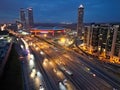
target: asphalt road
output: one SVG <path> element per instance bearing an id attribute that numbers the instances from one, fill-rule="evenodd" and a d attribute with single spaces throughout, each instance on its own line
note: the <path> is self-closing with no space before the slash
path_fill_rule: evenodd
<path id="1" fill-rule="evenodd" d="M 107 83 L 103 80 L 96 76 L 95 77 L 92 75 L 95 74 L 90 71 L 85 70 L 85 68 L 87 68 L 83 63 L 78 61 L 79 59 L 80 58 L 76 58 L 76 56 L 68 52 L 67 51 L 66 56 L 67 56 L 69 57 L 64 57 L 65 55 L 64 53 L 62 56 L 61 52 L 63 51 L 59 52 L 58 50 L 57 54 L 54 50 L 51 54 L 49 52 L 49 56 L 56 58 L 60 60 L 65 63 L 65 65 L 71 72 L 72 70 L 73 76 L 69 76 L 68 74 L 64 73 L 73 83 L 77 88 L 77 89 L 86 90 L 104 90 L 102 89 L 107 90 L 112 90 L 112 87 Z M 47 49 L 46 52 L 47 54 Z"/>
<path id="2" fill-rule="evenodd" d="M 62 82 L 67 88 L 63 90 L 113 90 L 113 88 L 117 88 L 119 90 L 120 88 L 120 81 L 118 80 L 110 74 L 106 72 L 105 66 L 106 64 L 101 65 L 99 62 L 95 62 L 85 55 L 81 55 L 77 54 L 73 51 L 60 47 L 53 47 L 58 45 L 53 44 L 48 44 L 44 41 L 34 38 L 31 40 L 35 43 L 33 44 L 37 43 L 38 44 L 34 46 L 31 46 L 31 51 L 34 55 L 37 69 L 41 71 L 42 74 L 44 79 L 44 83 L 47 90 L 60 90 L 59 83 Z M 41 49 L 45 53 L 43 56 L 41 55 L 40 54 Z M 44 64 L 45 58 L 49 59 L 45 63 L 47 64 Z M 65 78 L 67 80 L 67 84 L 65 83 L 64 82 Z M 62 76 L 57 75 L 58 71 L 61 75 Z M 36 46 L 40 49 L 38 50 L 36 50 Z M 72 75 L 70 74 L 71 72 L 72 74 Z M 49 64 L 52 63 L 54 64 Z M 43 44 L 40 44 L 41 43 Z"/>

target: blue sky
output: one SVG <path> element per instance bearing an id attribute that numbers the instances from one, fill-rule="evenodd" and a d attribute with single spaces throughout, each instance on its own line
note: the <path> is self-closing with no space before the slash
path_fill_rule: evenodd
<path id="1" fill-rule="evenodd" d="M 19 12 L 20 8 L 22 8 L 33 7 L 34 15 L 34 21 L 37 22 L 52 22 L 50 23 L 59 22 L 77 22 L 77 11 L 80 4 L 83 4 L 85 9 L 84 10 L 84 22 L 116 22 L 120 22 L 120 0 L 2 0 L 0 3 L 0 22 L 12 22 L 19 18 Z"/>

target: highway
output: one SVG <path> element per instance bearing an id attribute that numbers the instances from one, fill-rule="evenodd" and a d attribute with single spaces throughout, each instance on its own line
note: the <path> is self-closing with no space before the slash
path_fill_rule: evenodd
<path id="1" fill-rule="evenodd" d="M 21 63 L 22 73 L 23 73 L 22 76 L 23 74 L 24 88 L 26 90 L 34 90 L 35 88 L 32 81 L 29 76 L 29 71 L 26 57 L 21 56 L 23 55 L 23 48 L 22 50 L 21 45 L 23 45 L 23 43 L 20 39 L 16 38 L 18 39 L 15 39 L 15 48 L 20 58 L 19 58 Z"/>
<path id="2" fill-rule="evenodd" d="M 74 61 L 71 61 L 71 64 L 70 61 L 67 57 L 67 59 L 65 58 L 62 57 L 64 56 L 58 57 L 59 56 L 63 54 L 59 53 L 63 51 L 57 51 L 57 54 L 56 52 L 53 48 L 53 52 L 52 50 L 50 55 L 50 47 L 49 49 L 49 53 L 47 49 L 45 53 L 47 54 L 47 52 L 50 57 L 55 59 L 55 57 L 58 58 L 56 59 L 61 58 L 62 62 L 66 63 L 64 62 L 66 59 L 67 63 L 66 61 L 67 64 L 65 65 L 70 68 L 69 69 L 73 70 L 71 71 L 75 73 L 76 76 L 77 74 L 77 78 L 78 77 L 81 79 L 75 78 L 72 77 L 71 80 L 73 79 L 74 84 L 77 85 L 75 84 L 80 85 L 76 87 L 82 87 L 78 89 L 87 89 L 98 90 L 96 89 L 100 90 L 104 90 L 102 89 L 110 90 L 110 87 L 112 90 L 112 87 L 106 83 L 106 82 L 99 78 L 98 79 L 98 80 L 95 79 L 96 77 L 95 78 L 92 76 L 93 77 L 88 77 L 91 76 L 87 74 L 90 73 L 90 74 L 93 72 L 88 72 L 86 75 L 85 72 L 83 72 L 84 67 L 79 67 L 82 66 L 77 63 L 79 62 L 75 63 L 77 62 L 74 63 Z M 78 68 L 82 68 L 79 72 Z M 73 58 L 73 60 L 77 60 L 75 59 L 77 58 Z M 67 56 L 72 56 L 71 54 Z M 75 57 L 75 55 L 73 55 L 73 57 Z M 85 83 L 86 84 L 83 83 L 84 81 Z M 100 89 L 100 85 L 101 87 L 101 89 Z M 87 72 L 86 69 L 85 71 Z M 75 75 L 74 77 L 76 77 Z M 94 78 L 92 79 L 90 78 Z M 91 82 L 92 80 L 92 84 Z M 104 81 L 104 85 L 103 83 Z M 67 65 L 68 63 L 68 66 Z M 70 67 L 71 66 L 73 67 Z M 82 72 L 84 73 L 81 73 Z M 98 81 L 100 82 L 97 82 Z M 76 82 L 78 83 L 75 83 Z M 100 84 L 101 82 L 101 85 Z"/>
<path id="3" fill-rule="evenodd" d="M 40 51 L 36 50 L 36 48 L 34 48 L 34 44 L 33 46 L 30 46 L 30 47 L 32 51 L 32 53 L 34 53 L 36 59 L 37 67 L 38 65 L 39 69 L 42 69 L 43 73 L 43 77 L 47 80 L 45 80 L 47 84 L 47 86 L 49 89 L 50 90 L 64 90 L 60 88 L 62 87 L 60 87 L 61 85 L 60 86 L 61 82 L 65 79 L 64 75 L 63 78 L 56 75 L 55 71 L 54 73 L 54 69 L 51 65 L 50 62 L 46 62 L 44 65 L 44 60 L 42 59 L 47 58 L 49 59 L 47 60 L 51 60 L 51 59 L 48 55 L 44 55 L 44 58 L 41 58 Z M 60 75 L 63 75 L 61 74 L 63 73 L 59 72 Z M 72 89 L 67 89 L 70 90 L 74 90 Z M 69 82 L 68 80 L 67 82 Z M 35 41 L 34 42 L 35 44 Z"/>
<path id="4" fill-rule="evenodd" d="M 91 67 L 93 72 L 94 72 L 98 75 L 101 76 L 99 77 L 105 79 L 105 81 L 106 81 L 114 87 L 112 88 L 118 88 L 119 90 L 120 86 L 119 88 L 120 83 L 119 85 L 119 80 L 115 79 L 115 77 L 113 78 L 114 77 L 110 74 L 109 76 L 109 72 L 107 75 L 105 70 L 100 70 L 103 69 L 104 69 L 102 66 L 104 65 L 104 66 L 105 68 L 106 63 L 105 65 L 103 64 L 101 65 L 100 66 L 98 62 L 97 64 L 92 61 L 93 62 L 88 62 L 88 60 L 85 60 L 79 56 L 78 58 L 84 63 Z M 95 64 L 91 66 L 91 63 Z M 107 65 L 107 67 L 110 67 L 110 64 L 109 66 Z M 102 69 L 99 69 L 98 66 L 101 68 Z M 87 59 L 89 58 L 86 56 L 84 56 L 88 58 Z M 68 55 L 71 56 L 72 56 L 72 55 Z M 73 52 L 72 54 L 74 54 Z M 60 54 L 59 53 L 59 55 L 60 55 Z M 74 57 L 75 56 L 73 56 L 73 57 Z M 77 57 L 77 56 L 76 55 L 76 57 Z M 73 60 L 74 60 L 74 59 L 73 58 Z M 87 61 L 87 62 L 86 63 L 86 61 Z M 95 71 L 96 71 L 97 72 L 95 72 Z"/>
<path id="5" fill-rule="evenodd" d="M 90 69 L 88 67 L 83 64 L 83 62 L 79 62 L 79 58 L 78 58 L 72 54 L 68 52 L 62 55 L 60 52 L 55 53 L 55 51 L 54 51 L 50 54 L 49 52 L 49 56 L 50 56 L 57 59 L 62 61 L 65 65 L 73 74 L 73 76 L 70 76 L 66 74 L 66 76 L 72 81 L 70 82 L 74 82 L 74 84 L 77 88 L 78 86 L 78 89 L 85 90 L 104 90 L 102 89 L 107 90 L 112 90 L 112 87 L 107 83 L 103 80 L 96 76 L 92 76 L 95 74 L 93 73 L 89 70 L 86 69 Z M 46 52 L 47 54 L 47 49 Z"/>
<path id="6" fill-rule="evenodd" d="M 43 77 L 42 83 L 45 89 L 46 90 L 112 90 L 116 88 L 116 90 L 119 90 L 120 86 L 119 80 L 116 80 L 116 78 L 107 72 L 107 69 L 105 67 L 106 64 L 100 64 L 99 62 L 95 62 L 88 57 L 90 56 L 79 54 L 70 49 L 66 49 L 61 47 L 54 47 L 58 45 L 56 44 L 55 46 L 55 43 L 53 44 L 48 43 L 43 40 L 36 38 L 25 37 L 24 39 L 28 44 L 30 48 L 30 52 L 34 55 L 35 61 L 34 59 L 35 64 L 35 68 L 40 71 Z M 37 90 L 38 90 L 37 86 L 36 89 Z M 42 50 L 42 55 L 41 53 Z M 93 57 L 92 59 L 94 59 Z"/>
<path id="7" fill-rule="evenodd" d="M 46 86 L 46 82 L 44 82 L 44 78 L 42 76 L 41 72 L 36 64 L 34 58 L 34 54 L 33 56 L 32 52 L 30 52 L 29 50 L 28 55 L 25 55 L 24 51 L 30 49 L 26 46 L 26 42 L 25 44 L 20 38 L 17 38 L 15 41 L 15 46 L 17 53 L 18 51 L 19 58 L 21 62 L 22 73 L 23 77 L 24 85 L 24 90 L 42 90 L 46 89 L 44 90 L 50 90 L 46 88 L 49 88 L 47 87 Z M 41 86 L 39 85 L 43 85 L 45 86 L 41 88 Z M 41 89 L 43 88 L 45 89 Z"/>
<path id="8" fill-rule="evenodd" d="M 36 59 L 36 63 L 38 67 L 42 72 L 43 76 L 45 79 L 45 81 L 47 85 L 48 90 L 50 89 L 53 90 L 58 90 L 56 84 L 55 84 L 53 79 L 55 78 L 51 77 L 50 76 L 49 72 L 46 72 L 45 68 L 43 68 L 42 63 L 42 62 L 44 58 L 41 59 L 40 55 L 32 46 L 31 49 L 34 54 Z"/>
<path id="9" fill-rule="evenodd" d="M 119 84 L 120 86 L 120 80 L 119 76 L 116 75 L 119 75 L 119 71 L 116 70 L 120 68 L 117 67 L 117 69 L 115 66 L 108 64 L 110 63 L 105 63 L 100 61 L 95 58 L 92 57 L 91 59 L 90 55 L 86 54 L 88 55 L 84 54 L 82 55 L 78 55 L 78 59 L 79 57 L 82 61 L 83 62 L 90 66 L 92 68 L 93 72 L 94 72 L 99 76 L 105 80 L 109 83 L 115 88 L 119 88 L 118 89 L 120 88 Z"/>

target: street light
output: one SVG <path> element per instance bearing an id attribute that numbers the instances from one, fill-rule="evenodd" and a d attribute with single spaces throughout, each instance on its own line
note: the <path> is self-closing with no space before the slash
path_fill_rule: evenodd
<path id="1" fill-rule="evenodd" d="M 106 51 L 107 50 L 103 49 L 104 57 L 106 57 Z"/>
<path id="2" fill-rule="evenodd" d="M 45 53 L 42 51 L 40 51 L 40 54 L 43 55 Z"/>
<path id="3" fill-rule="evenodd" d="M 103 51 L 105 52 L 107 50 L 104 49 Z"/>
<path id="4" fill-rule="evenodd" d="M 53 61 L 49 61 L 49 64 L 53 67 L 55 67 L 55 65 Z"/>
<path id="5" fill-rule="evenodd" d="M 39 50 L 39 48 L 37 47 L 34 49 Z"/>
<path id="6" fill-rule="evenodd" d="M 63 43 L 65 43 L 65 38 L 61 38 L 60 41 Z"/>
<path id="7" fill-rule="evenodd" d="M 47 34 L 44 34 L 44 37 L 47 37 Z"/>
<path id="8" fill-rule="evenodd" d="M 98 49 L 100 52 L 101 48 L 101 47 L 99 47 Z"/>
<path id="9" fill-rule="evenodd" d="M 46 57 L 43 61 L 43 65 L 46 66 L 48 65 L 48 59 Z"/>

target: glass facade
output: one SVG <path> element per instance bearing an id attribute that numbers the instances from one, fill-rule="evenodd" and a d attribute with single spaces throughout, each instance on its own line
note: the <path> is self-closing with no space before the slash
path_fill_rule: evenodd
<path id="1" fill-rule="evenodd" d="M 22 7 L 20 10 L 20 18 L 21 22 L 23 25 L 24 28 L 26 25 L 26 18 L 25 11 Z"/>
<path id="2" fill-rule="evenodd" d="M 33 9 L 31 8 L 26 9 L 28 10 L 28 22 L 29 28 L 30 28 L 34 26 L 33 13 Z"/>
<path id="3" fill-rule="evenodd" d="M 78 17 L 77 30 L 77 35 L 81 37 L 82 37 L 83 24 L 83 21 L 84 9 L 83 7 L 79 7 L 78 10 Z"/>

